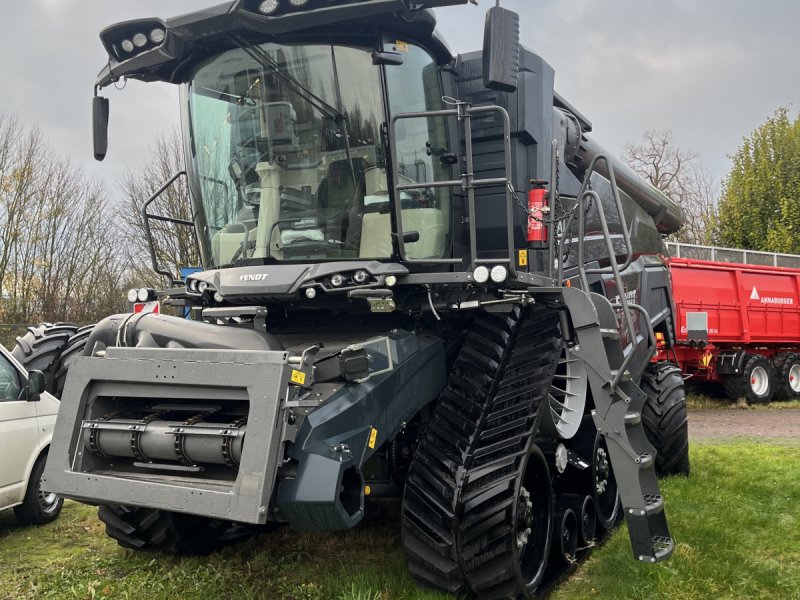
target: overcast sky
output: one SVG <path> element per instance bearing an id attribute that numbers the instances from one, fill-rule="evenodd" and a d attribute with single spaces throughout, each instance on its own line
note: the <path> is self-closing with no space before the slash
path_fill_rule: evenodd
<path id="1" fill-rule="evenodd" d="M 556 70 L 556 89 L 594 123 L 594 137 L 611 151 L 620 154 L 626 142 L 636 142 L 647 129 L 670 129 L 678 146 L 698 153 L 705 168 L 719 181 L 728 172 L 728 156 L 736 151 L 742 139 L 780 106 L 789 106 L 796 115 L 800 93 L 800 1 L 786 0 L 503 0 L 503 5 L 521 12 L 524 44 L 541 54 Z M 120 20 L 153 16 L 169 17 L 213 4 L 215 0 L 139 0 L 126 2 L 103 0 L 8 0 L 0 8 L 0 110 L 15 113 L 25 125 L 39 125 L 54 150 L 104 178 L 112 189 L 126 168 L 140 165 L 155 137 L 178 125 L 177 93 L 168 85 L 129 82 L 124 91 L 108 90 L 111 101 L 110 151 L 105 163 L 95 163 L 91 156 L 90 98 L 95 77 L 106 58 L 97 35 L 102 28 Z M 495 0 L 480 0 L 479 6 L 460 6 L 438 10 L 439 27 L 454 52 L 474 50 L 481 46 L 484 12 Z"/>

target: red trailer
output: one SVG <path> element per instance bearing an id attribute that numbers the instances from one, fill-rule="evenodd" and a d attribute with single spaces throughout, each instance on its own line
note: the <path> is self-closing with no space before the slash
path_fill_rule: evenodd
<path id="1" fill-rule="evenodd" d="M 668 260 L 671 272 L 676 310 L 677 341 L 673 348 L 661 347 L 657 359 L 677 361 L 685 373 L 699 380 L 721 382 L 731 400 L 743 397 L 750 403 L 768 402 L 773 399 L 800 399 L 800 268 L 735 263 L 675 257 Z M 772 257 L 769 262 L 779 265 L 778 256 L 800 259 L 786 255 L 761 255 Z"/>

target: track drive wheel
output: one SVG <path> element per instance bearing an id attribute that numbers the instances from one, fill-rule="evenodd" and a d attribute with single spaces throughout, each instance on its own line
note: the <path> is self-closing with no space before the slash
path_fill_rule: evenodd
<path id="1" fill-rule="evenodd" d="M 25 335 L 16 338 L 16 344 L 11 354 L 27 371 L 38 370 L 43 372 L 45 379 L 45 388 L 47 392 L 56 395 L 56 385 L 55 381 L 58 362 L 62 351 L 79 328 L 75 325 L 66 323 L 42 323 L 36 326 L 28 327 Z"/>
<path id="2" fill-rule="evenodd" d="M 227 521 L 149 508 L 114 505 L 99 505 L 98 517 L 106 526 L 107 535 L 116 540 L 120 546 L 134 550 L 162 552 L 181 555 L 205 555 L 237 542 L 245 540 L 257 530 L 253 527 Z"/>
<path id="3" fill-rule="evenodd" d="M 675 475 L 688 476 L 690 470 L 689 457 L 688 416 L 682 373 L 676 365 L 667 362 L 651 365 L 645 372 L 641 381 L 641 387 L 648 397 L 642 410 L 642 420 L 646 436 L 656 450 L 655 468 L 658 476 Z"/>
<path id="4" fill-rule="evenodd" d="M 800 398 L 800 354 L 794 353 L 777 355 L 773 361 L 776 377 L 776 388 L 774 399 L 779 400 L 794 400 Z"/>
<path id="5" fill-rule="evenodd" d="M 741 398 L 745 399 L 748 404 L 755 404 L 770 403 L 775 391 L 775 373 L 771 363 L 764 356 L 753 354 L 746 354 L 743 359 L 741 374 L 725 376 L 723 383 L 727 397 L 733 402 Z"/>
<path id="6" fill-rule="evenodd" d="M 434 410 L 433 418 L 422 435 L 409 470 L 402 505 L 402 538 L 411 574 L 425 585 L 468 594 L 478 599 L 533 598 L 540 586 L 549 555 L 554 498 L 545 456 L 533 442 L 541 414 L 548 409 L 549 391 L 562 349 L 557 317 L 543 307 L 516 308 L 504 315 L 485 313 L 476 318 L 456 360 L 447 385 Z"/>

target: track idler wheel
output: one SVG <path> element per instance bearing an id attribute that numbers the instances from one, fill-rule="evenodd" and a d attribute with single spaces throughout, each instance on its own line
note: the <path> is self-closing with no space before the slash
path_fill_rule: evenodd
<path id="1" fill-rule="evenodd" d="M 565 494 L 560 498 L 560 502 L 563 506 L 567 506 L 573 510 L 578 520 L 578 543 L 581 548 L 594 545 L 597 527 L 597 516 L 595 503 L 592 495 L 569 494 Z"/>
<path id="2" fill-rule="evenodd" d="M 565 508 L 557 513 L 553 529 L 551 555 L 554 562 L 562 564 L 570 564 L 575 561 L 578 546 L 579 532 L 578 519 L 575 512 L 572 508 Z"/>
<path id="3" fill-rule="evenodd" d="M 528 593 L 533 594 L 541 582 L 547 563 L 549 553 L 553 507 L 553 496 L 548 469 L 544 455 L 535 445 L 528 456 L 523 477 L 518 489 L 516 505 L 514 509 L 515 517 L 515 526 L 513 534 L 516 540 L 516 563 L 518 571 L 517 577 Z"/>

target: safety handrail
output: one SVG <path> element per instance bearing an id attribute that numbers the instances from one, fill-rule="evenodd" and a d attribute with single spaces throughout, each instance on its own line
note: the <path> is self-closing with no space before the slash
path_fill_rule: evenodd
<path id="1" fill-rule="evenodd" d="M 187 172 L 183 170 L 178 172 L 174 175 L 153 194 L 143 205 L 141 210 L 144 228 L 154 272 L 168 278 L 171 287 L 184 284 L 182 280 L 176 279 L 172 273 L 160 267 L 157 258 L 155 248 L 155 244 L 150 225 L 150 220 L 172 223 L 192 228 L 194 239 L 198 254 L 200 256 L 200 246 L 196 231 L 193 221 L 159 215 L 148 212 L 150 205 L 156 200 L 180 178 L 187 176 Z"/>
<path id="2" fill-rule="evenodd" d="M 426 188 L 459 187 L 467 193 L 471 267 L 474 269 L 479 264 L 495 264 L 506 261 L 511 276 L 516 275 L 516 259 L 514 253 L 514 238 L 511 149 L 511 123 L 509 114 L 504 108 L 497 106 L 482 106 L 474 107 L 464 102 L 456 102 L 456 109 L 405 113 L 395 115 L 391 121 L 390 147 L 393 171 L 396 179 L 399 171 L 396 140 L 396 126 L 398 121 L 417 118 L 448 117 L 456 117 L 463 123 L 466 161 L 466 172 L 462 174 L 460 179 L 434 182 L 423 182 L 412 184 L 394 184 L 394 216 L 396 223 L 398 252 L 401 260 L 408 263 L 423 264 L 461 264 L 464 258 L 416 259 L 408 257 L 405 247 L 400 192 L 405 191 Z M 475 187 L 505 186 L 507 213 L 508 259 L 478 259 L 475 201 Z M 475 179 L 471 121 L 474 114 L 496 112 L 502 116 L 504 130 L 505 176 L 496 178 Z"/>

